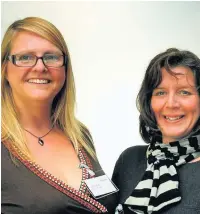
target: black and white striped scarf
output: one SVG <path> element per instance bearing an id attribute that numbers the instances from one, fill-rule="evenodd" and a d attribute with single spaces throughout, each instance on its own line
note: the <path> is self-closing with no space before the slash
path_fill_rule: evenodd
<path id="1" fill-rule="evenodd" d="M 141 180 L 133 191 L 130 197 L 128 197 L 123 206 L 127 206 L 132 212 L 139 214 L 149 214 L 159 212 L 171 206 L 172 205 L 181 201 L 181 197 L 179 187 L 179 181 L 177 172 L 176 168 L 200 156 L 200 134 L 180 141 L 172 142 L 168 144 L 165 144 L 157 142 L 149 146 L 147 152 L 147 168 Z M 116 209 L 116 213 L 120 213 L 123 209 L 121 203 Z"/>

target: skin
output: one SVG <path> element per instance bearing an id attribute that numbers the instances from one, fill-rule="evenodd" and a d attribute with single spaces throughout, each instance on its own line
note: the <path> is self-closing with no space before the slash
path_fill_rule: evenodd
<path id="1" fill-rule="evenodd" d="M 185 67 L 177 67 L 171 70 L 177 75 L 174 76 L 167 72 L 165 68 L 161 68 L 162 76 L 162 80 L 160 84 L 153 92 L 151 103 L 151 107 L 156 119 L 159 128 L 162 133 L 163 139 L 163 143 L 167 143 L 179 140 L 190 133 L 195 125 L 200 116 L 200 98 L 198 93 L 195 87 L 195 79 L 192 72 L 189 68 Z"/>
<path id="2" fill-rule="evenodd" d="M 65 67 L 55 68 L 49 68 L 45 67 L 41 59 L 39 59 L 34 67 L 18 67 L 12 64 L 12 62 L 8 61 L 7 68 L 7 81 L 9 82 L 22 127 L 28 130 L 38 136 L 42 136 L 49 131 L 52 126 L 51 121 L 51 107 L 53 100 L 63 86 L 65 81 Z M 80 161 L 71 142 L 58 127 L 54 126 L 51 132 L 43 138 L 45 143 L 43 147 L 38 144 L 38 139 L 26 132 L 24 132 L 28 147 L 35 162 L 41 166 L 44 169 L 70 186 L 78 190 L 80 186 L 82 177 L 82 170 L 78 168 Z M 12 42 L 11 52 L 10 55 L 22 53 L 32 53 L 39 57 L 43 56 L 46 53 L 62 53 L 55 45 L 35 34 L 24 31 L 22 32 L 18 32 Z M 40 84 L 27 82 L 31 79 L 49 80 L 49 84 Z"/>
<path id="3" fill-rule="evenodd" d="M 41 59 L 40 59 L 34 67 L 16 67 L 13 63 L 9 61 L 7 67 L 7 79 L 12 89 L 13 96 L 16 103 L 24 103 L 29 104 L 29 102 L 37 101 L 44 102 L 50 106 L 52 102 L 57 93 L 59 92 L 63 85 L 65 80 L 65 70 L 64 66 L 60 68 L 46 68 Z M 43 56 L 45 53 L 50 52 L 62 54 L 62 52 L 55 46 L 48 41 L 35 34 L 23 31 L 25 32 L 18 32 L 12 43 L 13 44 L 11 50 L 10 55 L 26 53 L 30 53 L 34 54 L 39 57 Z M 27 81 L 31 79 L 46 79 L 51 82 L 47 84 L 42 84 L 30 83 Z"/>

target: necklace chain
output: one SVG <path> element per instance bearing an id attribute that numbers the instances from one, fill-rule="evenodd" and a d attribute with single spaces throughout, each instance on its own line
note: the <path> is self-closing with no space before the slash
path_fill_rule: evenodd
<path id="1" fill-rule="evenodd" d="M 27 132 L 33 136 L 38 139 L 38 143 L 42 146 L 44 145 L 44 141 L 41 139 L 43 138 L 51 132 L 54 126 L 52 126 L 50 130 L 45 134 L 43 136 L 39 136 L 41 137 L 35 135 L 28 130 L 24 128 L 23 129 Z"/>

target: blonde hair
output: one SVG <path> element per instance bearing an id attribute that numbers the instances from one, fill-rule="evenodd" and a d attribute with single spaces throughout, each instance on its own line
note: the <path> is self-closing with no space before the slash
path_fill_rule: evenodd
<path id="1" fill-rule="evenodd" d="M 10 53 L 13 39 L 15 38 L 15 34 L 21 31 L 25 31 L 30 32 L 36 34 L 50 42 L 62 51 L 66 55 L 68 60 L 66 68 L 66 80 L 64 86 L 54 99 L 52 106 L 52 113 L 51 117 L 53 124 L 58 126 L 72 142 L 77 153 L 80 145 L 82 145 L 91 156 L 96 160 L 96 154 L 93 145 L 92 139 L 88 130 L 81 122 L 76 119 L 74 111 L 75 109 L 75 88 L 70 57 L 67 46 L 64 39 L 62 35 L 59 31 L 54 25 L 47 21 L 41 18 L 35 17 L 27 17 L 27 18 L 20 20 L 15 21 L 14 23 L 10 25 L 5 34 L 2 43 L 1 63 L 2 67 L 2 76 L 1 80 L 2 94 L 2 142 L 7 144 L 9 148 L 17 148 L 25 155 L 32 160 L 31 154 L 27 146 L 23 132 L 22 128 L 19 121 L 18 116 L 13 99 L 11 89 L 7 80 L 6 81 L 6 76 L 7 58 Z"/>

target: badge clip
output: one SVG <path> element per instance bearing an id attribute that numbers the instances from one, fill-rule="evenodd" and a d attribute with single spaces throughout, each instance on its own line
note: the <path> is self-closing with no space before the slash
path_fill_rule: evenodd
<path id="1" fill-rule="evenodd" d="M 94 176 L 95 174 L 86 164 L 80 163 L 79 168 L 82 168 L 80 169 L 85 168 L 90 175 L 90 176 Z"/>

